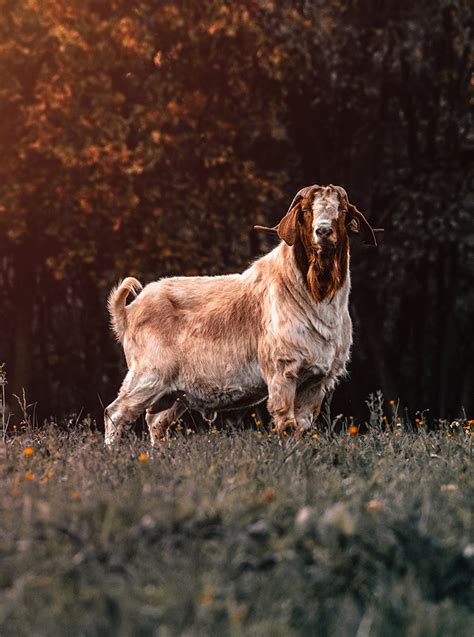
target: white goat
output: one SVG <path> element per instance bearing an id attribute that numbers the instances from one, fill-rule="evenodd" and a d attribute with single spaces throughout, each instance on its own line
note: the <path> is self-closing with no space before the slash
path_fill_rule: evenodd
<path id="1" fill-rule="evenodd" d="M 110 294 L 109 307 L 113 329 L 125 352 L 128 370 L 117 398 L 105 411 L 105 442 L 110 445 L 120 435 L 125 425 L 133 421 L 146 409 L 152 444 L 165 435 L 168 428 L 189 407 L 211 417 L 216 411 L 256 404 L 268 397 L 268 408 L 279 433 L 294 424 L 298 437 L 318 415 L 324 395 L 346 371 L 352 340 L 352 324 L 348 309 L 350 285 L 348 233 L 357 233 L 370 244 L 376 245 L 373 230 L 365 218 L 348 200 L 346 192 L 340 186 L 315 186 L 302 189 L 294 199 L 287 213 L 275 229 L 256 227 L 279 235 L 281 241 L 275 249 L 257 260 L 241 274 L 207 277 L 175 277 L 154 282 L 143 288 L 135 278 L 127 278 Z M 128 294 L 140 292 L 134 301 L 125 306 Z"/>

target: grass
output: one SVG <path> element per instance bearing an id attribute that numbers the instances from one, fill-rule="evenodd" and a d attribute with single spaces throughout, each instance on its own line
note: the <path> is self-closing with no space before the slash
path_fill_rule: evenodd
<path id="1" fill-rule="evenodd" d="M 434 431 L 406 431 L 401 420 L 387 426 L 373 411 L 371 427 L 362 435 L 344 425 L 339 433 L 327 431 L 300 443 L 265 431 L 233 431 L 180 435 L 159 450 L 151 452 L 146 441 L 132 434 L 114 451 L 104 450 L 102 434 L 93 430 L 87 421 L 63 431 L 53 424 L 42 429 L 11 432 L 0 458 L 0 635 L 5 636 L 117 636 L 232 635 L 443 636 L 474 635 L 472 504 L 472 438 L 466 420 Z"/>

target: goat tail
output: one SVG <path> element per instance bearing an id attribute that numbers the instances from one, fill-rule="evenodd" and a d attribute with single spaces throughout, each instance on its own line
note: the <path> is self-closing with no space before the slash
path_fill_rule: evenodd
<path id="1" fill-rule="evenodd" d="M 135 298 L 143 288 L 142 284 L 134 277 L 127 277 L 113 289 L 108 298 L 108 308 L 110 316 L 111 324 L 112 329 L 118 341 L 123 342 L 127 325 L 127 319 L 126 300 L 129 294 L 133 293 Z"/>

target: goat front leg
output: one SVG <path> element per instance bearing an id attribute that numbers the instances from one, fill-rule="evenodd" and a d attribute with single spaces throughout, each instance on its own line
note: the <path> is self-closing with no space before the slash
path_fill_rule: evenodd
<path id="1" fill-rule="evenodd" d="M 295 406 L 295 416 L 297 424 L 296 436 L 299 440 L 303 436 L 304 432 L 310 429 L 313 422 L 318 417 L 325 394 L 325 388 L 323 383 L 320 379 L 304 384 L 296 391 Z"/>
<path id="2" fill-rule="evenodd" d="M 278 433 L 281 434 L 289 427 L 295 425 L 295 416 L 294 409 L 296 386 L 296 379 L 293 374 L 279 374 L 275 376 L 267 383 L 269 395 L 268 402 L 268 409 L 272 417 L 275 426 Z"/>

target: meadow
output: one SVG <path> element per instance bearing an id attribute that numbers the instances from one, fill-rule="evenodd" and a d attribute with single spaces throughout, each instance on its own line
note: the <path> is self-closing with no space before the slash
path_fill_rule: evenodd
<path id="1" fill-rule="evenodd" d="M 277 436 L 254 414 L 251 427 L 213 427 L 207 431 L 182 430 L 158 449 L 150 450 L 146 437 L 130 432 L 115 450 L 104 449 L 103 436 L 90 419 L 48 424 L 40 428 L 11 423 L 0 450 L 0 632 L 1 636 L 85 636 L 298 635 L 469 636 L 474 634 L 474 540 L 472 536 L 472 420 L 425 422 L 422 417 L 412 422 L 396 415 L 396 405 L 385 415 L 372 404 L 371 420 L 363 426 L 345 418 L 326 419 L 303 441 Z"/>

